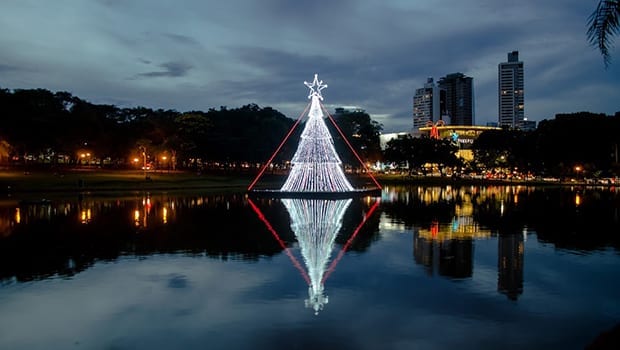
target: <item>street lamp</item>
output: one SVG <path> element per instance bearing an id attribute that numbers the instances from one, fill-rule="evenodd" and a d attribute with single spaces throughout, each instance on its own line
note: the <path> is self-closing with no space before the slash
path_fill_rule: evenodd
<path id="1" fill-rule="evenodd" d="M 166 168 L 167 170 L 166 159 L 167 161 L 167 156 L 164 155 L 160 158 L 162 159 L 162 163 L 165 169 Z"/>
<path id="2" fill-rule="evenodd" d="M 89 166 L 90 164 L 91 157 L 91 153 L 89 152 L 81 152 L 80 155 L 81 161 L 79 162 L 83 165 L 85 165 Z"/>
<path id="3" fill-rule="evenodd" d="M 576 165 L 574 168 L 575 173 L 576 171 L 576 176 L 578 180 L 580 180 L 582 169 L 583 171 L 583 167 L 579 166 L 581 165 Z"/>

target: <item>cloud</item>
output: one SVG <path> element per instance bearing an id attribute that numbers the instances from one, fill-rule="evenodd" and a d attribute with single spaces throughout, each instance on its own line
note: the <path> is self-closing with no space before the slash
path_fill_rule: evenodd
<path id="1" fill-rule="evenodd" d="M 525 64 L 526 114 L 532 121 L 553 116 L 561 105 L 563 112 L 583 109 L 612 114 L 620 108 L 613 98 L 602 100 L 598 92 L 609 91 L 608 96 L 620 93 L 620 82 L 614 80 L 620 68 L 620 52 L 617 44 L 612 53 L 615 63 L 606 71 L 599 53 L 588 45 L 585 35 L 587 18 L 595 5 L 581 0 L 565 0 L 560 8 L 554 2 L 477 0 L 458 2 L 444 0 L 426 1 L 389 0 L 380 2 L 340 1 L 297 1 L 293 4 L 284 0 L 213 2 L 185 0 L 181 6 L 158 0 L 103 0 L 75 3 L 69 0 L 52 2 L 10 1 L 3 5 L 0 16 L 0 60 L 3 86 L 10 88 L 41 88 L 70 91 L 76 95 L 97 102 L 128 100 L 128 104 L 181 110 L 206 109 L 223 105 L 234 107 L 251 103 L 270 106 L 295 119 L 307 103 L 307 92 L 303 82 L 318 73 L 330 87 L 324 91 L 326 105 L 357 105 L 379 118 L 387 130 L 400 131 L 405 125 L 411 127 L 412 99 L 415 89 L 421 87 L 429 76 L 437 79 L 450 73 L 461 72 L 474 78 L 476 119 L 479 124 L 497 120 L 497 64 L 506 60 L 506 52 L 518 49 Z M 591 86 L 577 100 L 569 90 L 580 86 Z"/>
<path id="2" fill-rule="evenodd" d="M 3 64 L 0 64 L 0 72 L 13 72 L 21 70 L 21 68 L 15 66 Z"/>
<path id="3" fill-rule="evenodd" d="M 173 77 L 173 78 L 185 76 L 192 67 L 191 65 L 183 62 L 167 62 L 159 65 L 159 67 L 164 68 L 164 70 L 141 73 L 136 75 L 135 78 L 148 78 L 169 77 Z"/>
<path id="4" fill-rule="evenodd" d="M 184 35 L 177 34 L 171 33 L 164 33 L 163 36 L 177 43 L 186 45 L 199 46 L 199 42 L 195 39 L 191 37 Z"/>

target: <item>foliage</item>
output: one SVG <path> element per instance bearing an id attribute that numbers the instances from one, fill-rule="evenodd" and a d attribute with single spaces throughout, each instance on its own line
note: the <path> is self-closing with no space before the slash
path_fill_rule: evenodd
<path id="1" fill-rule="evenodd" d="M 613 43 L 613 36 L 618 34 L 620 27 L 619 19 L 620 17 L 620 2 L 617 0 L 600 0 L 596 9 L 590 16 L 588 20 L 588 25 L 587 36 L 590 43 L 598 48 L 604 60 L 605 67 L 608 67 L 611 61 L 611 57 L 609 51 Z"/>
<path id="2" fill-rule="evenodd" d="M 405 136 L 407 137 L 390 140 L 387 145 L 384 155 L 386 161 L 395 163 L 401 165 L 407 164 L 411 173 L 414 169 L 419 169 L 424 165 L 428 163 L 432 163 L 450 167 L 459 165 L 460 163 L 456 156 L 457 148 L 448 140 L 438 140 L 428 137 L 414 138 L 409 135 Z"/>
<path id="3" fill-rule="evenodd" d="M 352 146 L 363 160 L 373 163 L 382 159 L 382 155 L 379 136 L 380 136 L 383 126 L 379 123 L 371 119 L 370 115 L 364 112 L 351 112 L 339 113 L 333 116 L 333 119 Z M 345 143 L 342 137 L 330 121 L 326 123 L 334 140 L 336 149 L 343 162 L 351 165 L 358 166 L 359 162 Z"/>
<path id="4" fill-rule="evenodd" d="M 154 110 L 144 107 L 122 108 L 112 105 L 96 105 L 80 99 L 67 92 L 53 93 L 45 89 L 15 90 L 0 89 L 0 114 L 4 123 L 0 133 L 0 141 L 7 146 L 2 148 L 6 155 L 1 158 L 4 163 L 9 159 L 17 159 L 21 162 L 34 156 L 40 162 L 53 164 L 59 156 L 68 157 L 71 165 L 78 163 L 78 152 L 87 151 L 99 159 L 108 159 L 107 165 L 128 166 L 131 158 L 141 155 L 142 149 L 146 148 L 149 159 L 156 159 L 163 154 L 174 156 L 174 162 L 196 165 L 198 161 L 216 163 L 265 162 L 276 148 L 292 126 L 294 121 L 270 107 L 261 108 L 253 103 L 233 110 L 222 106 L 219 110 L 179 112 L 174 110 Z M 290 143 L 281 150 L 275 161 L 280 162 L 290 158 L 295 147 Z"/>
<path id="5" fill-rule="evenodd" d="M 507 130 L 487 131 L 481 134 L 473 145 L 475 157 L 478 163 L 488 168 L 497 167 L 518 168 L 527 169 L 532 172 L 557 176 L 566 176 L 572 174 L 576 166 L 580 166 L 586 175 L 609 173 L 618 167 L 618 145 L 620 145 L 620 115 L 610 116 L 585 112 L 569 114 L 558 114 L 554 119 L 541 121 L 534 132 L 525 132 L 517 130 Z"/>

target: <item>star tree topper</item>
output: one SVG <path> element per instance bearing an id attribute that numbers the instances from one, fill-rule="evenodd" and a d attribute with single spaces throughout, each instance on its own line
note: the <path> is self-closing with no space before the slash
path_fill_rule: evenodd
<path id="1" fill-rule="evenodd" d="M 316 96 L 321 100 L 323 100 L 323 98 L 320 91 L 328 86 L 325 83 L 324 85 L 322 80 L 318 81 L 318 74 L 314 74 L 314 80 L 311 84 L 305 81 L 304 82 L 305 85 L 310 88 L 310 93 L 308 97 L 311 100 L 312 96 Z"/>

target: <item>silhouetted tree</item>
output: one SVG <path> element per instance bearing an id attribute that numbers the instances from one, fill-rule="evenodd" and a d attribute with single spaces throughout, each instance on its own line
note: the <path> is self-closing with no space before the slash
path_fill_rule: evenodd
<path id="1" fill-rule="evenodd" d="M 419 168 L 428 163 L 438 164 L 450 167 L 459 165 L 461 163 L 456 156 L 457 147 L 451 144 L 450 140 L 438 140 L 428 137 L 414 138 L 409 135 L 404 136 L 406 137 L 390 140 L 387 144 L 384 155 L 386 161 L 398 163 L 400 165 L 407 163 L 409 167 L 409 172 Z"/>
<path id="2" fill-rule="evenodd" d="M 382 155 L 379 137 L 383 128 L 381 124 L 371 119 L 370 115 L 364 112 L 346 112 L 333 115 L 334 120 L 353 148 L 363 160 L 373 163 L 382 159 Z M 343 162 L 356 166 L 358 166 L 359 162 L 345 143 L 341 136 L 330 121 L 325 121 L 329 129 L 334 140 L 337 151 Z"/>
<path id="3" fill-rule="evenodd" d="M 619 21 L 620 15 L 620 2 L 617 0 L 600 0 L 596 9 L 589 17 L 588 24 L 587 36 L 590 43 L 598 48 L 603 58 L 605 66 L 606 68 L 611 63 L 611 57 L 609 51 L 612 46 L 613 41 L 612 37 L 617 34 L 620 29 L 620 25 Z"/>

